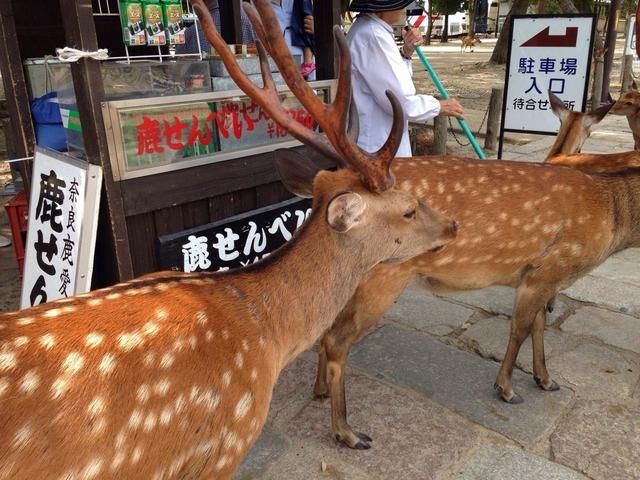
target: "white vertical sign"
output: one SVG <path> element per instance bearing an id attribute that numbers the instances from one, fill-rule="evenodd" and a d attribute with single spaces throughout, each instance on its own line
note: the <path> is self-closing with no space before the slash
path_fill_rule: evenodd
<path id="1" fill-rule="evenodd" d="M 582 111 L 586 101 L 593 36 L 594 16 L 577 15 L 575 16 L 517 16 L 513 18 L 512 37 L 507 74 L 504 113 L 504 130 L 538 133 L 557 133 L 560 123 L 550 109 L 548 90 L 563 100 L 569 109 Z"/>
<path id="2" fill-rule="evenodd" d="M 102 168 L 50 150 L 37 147 L 33 167 L 33 180 L 29 205 L 29 215 L 21 300 L 21 309 L 53 300 L 87 292 L 90 288 L 102 176 Z"/>

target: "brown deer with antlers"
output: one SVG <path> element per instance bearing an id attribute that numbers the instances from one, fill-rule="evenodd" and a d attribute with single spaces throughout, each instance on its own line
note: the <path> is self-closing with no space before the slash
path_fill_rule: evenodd
<path id="1" fill-rule="evenodd" d="M 504 402 L 521 403 L 523 399 L 513 390 L 511 376 L 521 344 L 528 335 L 532 334 L 534 379 L 543 390 L 552 391 L 559 388 L 548 373 L 545 362 L 543 341 L 546 309 L 557 293 L 597 266 L 614 252 L 640 244 L 640 168 L 632 168 L 604 173 L 592 173 L 563 165 L 467 159 L 448 156 L 426 156 L 397 160 L 392 168 L 399 187 L 418 196 L 435 208 L 456 219 L 460 224 L 457 238 L 438 253 L 418 256 L 400 265 L 382 265 L 371 271 L 321 341 L 318 370 L 314 392 L 319 397 L 330 396 L 332 429 L 336 438 L 352 448 L 369 448 L 370 436 L 354 431 L 347 422 L 344 377 L 346 359 L 353 343 L 378 321 L 412 278 L 421 277 L 428 288 L 434 292 L 476 289 L 496 285 L 513 286 L 517 291 L 508 347 L 496 379 L 495 388 Z"/>
<path id="2" fill-rule="evenodd" d="M 265 89 L 256 88 L 236 65 L 201 0 L 194 1 L 206 35 L 223 58 L 235 81 L 271 116 L 300 139 L 352 168 L 315 174 L 318 169 L 299 161 L 284 160 L 278 167 L 297 192 L 313 195 L 313 213 L 298 234 L 283 248 L 259 264 L 231 273 L 156 273 L 111 288 L 0 316 L 0 480 L 119 478 L 123 479 L 230 478 L 259 434 L 266 419 L 273 388 L 280 371 L 301 352 L 311 346 L 330 325 L 370 269 L 382 262 L 396 262 L 445 244 L 455 237 L 456 223 L 434 211 L 408 193 L 395 188 L 390 165 L 400 141 L 404 121 L 401 106 L 391 94 L 395 122 L 385 146 L 373 156 L 362 151 L 344 134 L 351 89 L 347 46 L 340 30 L 335 30 L 342 57 L 337 98 L 331 106 L 324 105 L 301 78 L 284 42 L 268 0 L 253 1 L 264 22 L 264 31 L 254 7 L 247 8 L 254 25 L 293 90 L 331 140 L 290 121 L 288 113 L 280 104 L 262 46 L 260 50 Z"/>

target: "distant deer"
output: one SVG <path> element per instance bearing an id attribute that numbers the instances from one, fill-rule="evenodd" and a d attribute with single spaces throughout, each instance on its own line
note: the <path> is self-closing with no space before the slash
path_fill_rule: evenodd
<path id="1" fill-rule="evenodd" d="M 412 278 L 421 277 L 428 289 L 435 292 L 477 289 L 495 285 L 513 286 L 517 290 L 509 343 L 494 386 L 502 400 L 519 404 L 524 399 L 512 389 L 512 372 L 521 344 L 528 335 L 532 334 L 534 379 L 543 390 L 552 391 L 559 388 L 546 369 L 543 342 L 546 308 L 558 292 L 568 287 L 617 251 L 640 245 L 640 168 L 634 168 L 608 173 L 589 173 L 567 166 L 520 162 L 480 160 L 447 156 L 424 156 L 397 160 L 392 168 L 399 187 L 418 196 L 435 208 L 456 219 L 460 224 L 457 238 L 437 253 L 422 255 L 398 265 L 380 265 L 371 271 L 321 341 L 318 370 L 314 391 L 318 397 L 331 396 L 332 431 L 336 438 L 352 448 L 369 448 L 370 436 L 354 431 L 347 422 L 344 377 L 346 359 L 353 344 L 379 320 Z"/>
<path id="2" fill-rule="evenodd" d="M 313 196 L 313 212 L 305 224 L 289 243 L 262 262 L 235 272 L 182 274 L 173 272 L 153 274 L 107 289 L 0 316 L 0 480 L 73 479 L 229 479 L 258 436 L 266 419 L 274 385 L 282 368 L 320 337 L 355 291 L 369 269 L 383 262 L 397 262 L 446 244 L 455 236 L 456 224 L 407 193 L 395 188 L 390 165 L 400 141 L 404 122 L 401 104 L 390 94 L 394 116 L 392 130 L 383 148 L 373 156 L 358 149 L 353 140 L 344 135 L 351 88 L 348 48 L 340 30 L 334 30 L 342 56 L 336 101 L 327 107 L 304 82 L 291 58 L 268 0 L 253 0 L 264 22 L 264 29 L 254 8 L 245 4 L 254 26 L 300 101 L 317 121 L 330 140 L 294 122 L 280 104 L 263 48 L 259 47 L 265 88 L 257 88 L 241 71 L 215 28 L 202 0 L 194 1 L 202 26 L 238 85 L 272 117 L 298 138 L 351 168 L 316 174 L 318 168 L 301 161 L 284 160 L 278 168 L 296 192 Z"/>
<path id="3" fill-rule="evenodd" d="M 592 128 L 603 119 L 608 112 L 613 113 L 622 98 L 615 103 L 611 102 L 602 106 L 590 113 L 573 111 L 567 108 L 562 100 L 549 91 L 550 102 L 554 114 L 560 119 L 561 123 L 556 139 L 547 156 L 545 163 L 568 165 L 586 172 L 595 173 L 615 172 L 627 168 L 640 166 L 640 151 L 629 151 L 606 154 L 596 153 L 580 153 L 584 143 L 591 133 Z"/>
<path id="4" fill-rule="evenodd" d="M 464 53 L 467 48 L 468 48 L 470 52 L 474 52 L 473 47 L 477 44 L 478 44 L 482 43 L 480 39 L 477 35 L 467 35 L 462 39 L 461 46 L 461 53 Z"/>
<path id="5" fill-rule="evenodd" d="M 611 109 L 611 113 L 617 115 L 622 115 L 626 116 L 628 123 L 633 135 L 634 141 L 634 150 L 640 150 L 640 93 L 634 80 L 632 83 L 632 89 L 626 92 L 622 93 Z"/>

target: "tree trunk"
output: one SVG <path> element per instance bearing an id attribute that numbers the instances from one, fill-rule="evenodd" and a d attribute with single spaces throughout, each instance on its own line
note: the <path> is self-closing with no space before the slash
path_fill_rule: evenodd
<path id="1" fill-rule="evenodd" d="M 441 43 L 447 43 L 448 41 L 448 28 L 449 24 L 448 13 L 444 15 L 443 27 L 441 37 Z"/>
<path id="2" fill-rule="evenodd" d="M 431 43 L 431 39 L 433 24 L 432 17 L 433 19 L 433 1 L 429 1 L 427 16 L 428 14 L 428 21 L 426 33 L 425 44 L 428 44 L 427 45 Z"/>
<path id="3" fill-rule="evenodd" d="M 558 4 L 562 12 L 568 14 L 575 14 L 579 13 L 578 9 L 575 6 L 572 1 L 573 0 L 558 0 Z"/>
<path id="4" fill-rule="evenodd" d="M 505 64 L 507 60 L 508 48 L 508 42 L 511 26 L 511 19 L 512 15 L 525 14 L 529 4 L 529 0 L 514 0 L 514 1 L 505 21 L 497 42 L 489 62 L 496 64 Z"/>
<path id="5" fill-rule="evenodd" d="M 469 0 L 469 9 L 467 15 L 467 35 L 474 36 L 475 34 L 475 16 L 476 12 L 477 0 Z"/>

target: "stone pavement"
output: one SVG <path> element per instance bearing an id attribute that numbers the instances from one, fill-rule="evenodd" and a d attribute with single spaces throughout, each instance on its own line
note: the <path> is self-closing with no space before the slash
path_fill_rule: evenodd
<path id="1" fill-rule="evenodd" d="M 337 444 L 331 436 L 329 402 L 312 399 L 317 354 L 307 351 L 285 371 L 276 388 L 267 427 L 235 479 L 296 480 L 302 479 L 375 480 L 391 479 L 414 480 L 640 480 L 640 248 L 620 252 L 560 295 L 553 314 L 549 316 L 545 340 L 548 368 L 562 390 L 548 393 L 537 388 L 533 380 L 530 339 L 522 348 L 514 375 L 515 388 L 526 398 L 522 405 L 507 405 L 496 398 L 492 386 L 507 343 L 514 290 L 504 286 L 440 297 L 428 293 L 419 285 L 411 285 L 386 315 L 381 325 L 355 346 L 348 363 L 347 392 L 350 425 L 374 438 L 370 451 L 356 451 Z M 633 149 L 633 140 L 624 117 L 607 116 L 597 127 L 582 151 L 609 152 Z M 541 162 L 554 138 L 544 136 L 510 135 L 504 145 L 505 159 Z M 467 120 L 474 132 L 480 124 L 484 111 L 467 110 Z M 449 139 L 450 152 L 472 156 L 471 147 L 462 148 Z"/>

